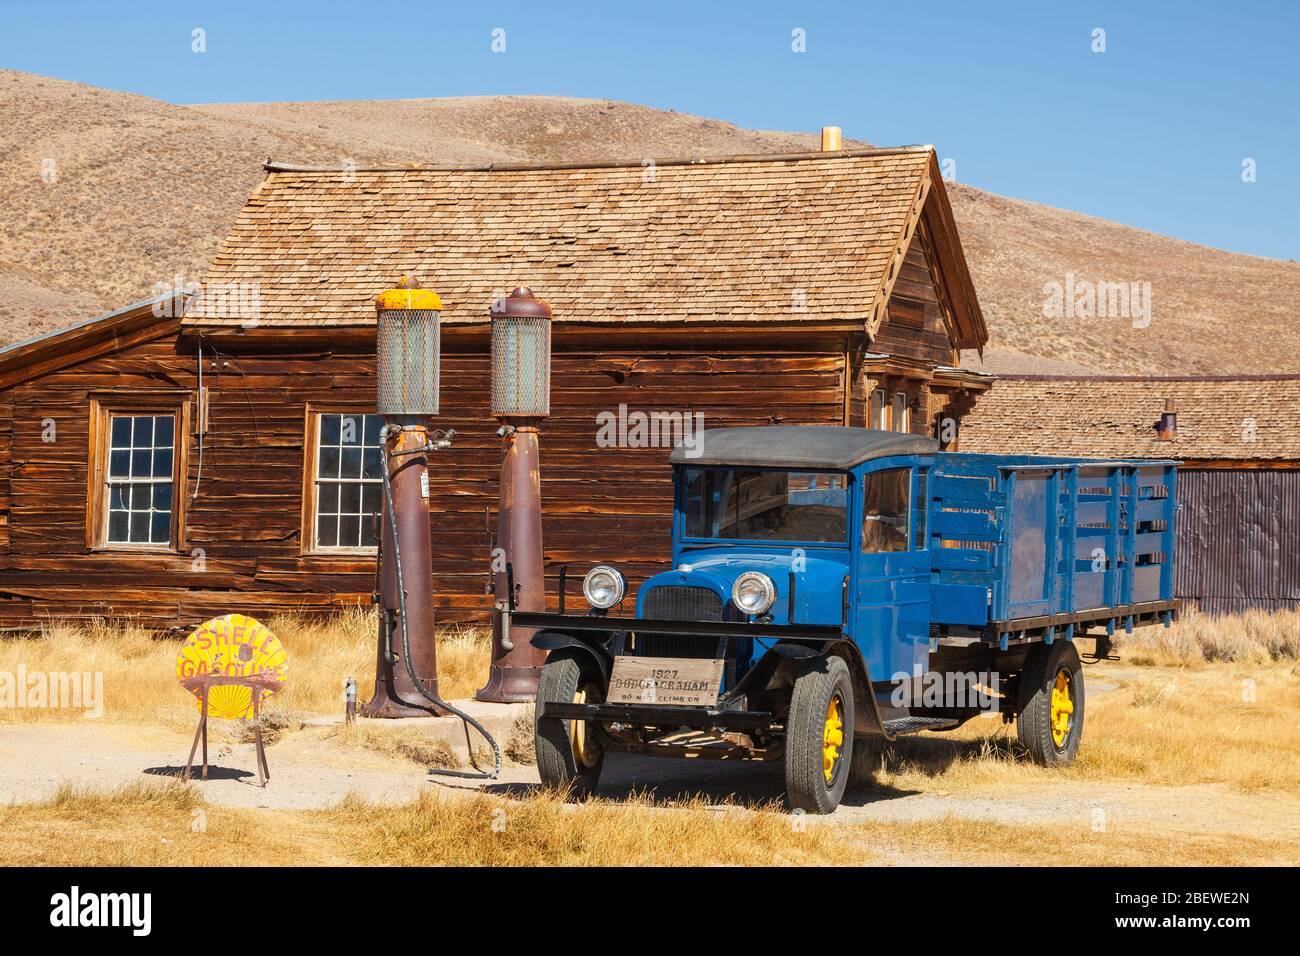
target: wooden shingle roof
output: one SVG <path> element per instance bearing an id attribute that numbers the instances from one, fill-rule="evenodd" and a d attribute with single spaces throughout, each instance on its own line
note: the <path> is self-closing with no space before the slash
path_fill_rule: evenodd
<path id="1" fill-rule="evenodd" d="M 918 222 L 928 229 L 948 282 L 960 347 L 980 347 L 987 338 L 930 146 L 789 155 L 599 165 L 318 169 L 271 165 L 217 254 L 201 295 L 187 309 L 185 324 L 290 327 L 371 325 L 374 295 L 409 273 L 440 294 L 448 322 L 485 321 L 492 299 L 523 283 L 551 302 L 558 322 L 637 322 L 877 321 Z"/>
<path id="2" fill-rule="evenodd" d="M 1119 458 L 1169 458 L 1198 461 L 1300 462 L 1300 376 L 1257 375 L 1253 376 L 1149 377 L 1112 376 L 1108 377 L 1000 376 L 960 425 L 959 447 L 961 451 Z M 1155 427 L 1168 399 L 1175 404 L 1178 431 L 1173 441 L 1159 441 Z"/>

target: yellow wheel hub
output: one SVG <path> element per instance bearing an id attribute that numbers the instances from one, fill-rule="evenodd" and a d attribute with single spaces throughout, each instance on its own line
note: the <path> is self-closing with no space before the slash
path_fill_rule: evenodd
<path id="1" fill-rule="evenodd" d="M 1053 741 L 1058 750 L 1064 746 L 1070 732 L 1074 707 L 1072 696 L 1072 683 L 1068 673 L 1064 668 L 1057 673 L 1051 695 L 1050 708 L 1050 722 Z"/>
<path id="2" fill-rule="evenodd" d="M 597 746 L 589 739 L 586 720 L 570 720 L 570 734 L 571 746 L 576 763 L 583 767 L 590 768 L 594 766 L 599 755 Z M 573 703 L 584 703 L 589 700 L 596 700 L 598 696 L 594 685 L 588 684 L 580 687 L 574 692 Z"/>
<path id="3" fill-rule="evenodd" d="M 842 703 L 839 696 L 835 695 L 830 699 L 824 725 L 823 738 L 823 765 L 825 781 L 829 784 L 833 777 L 836 765 L 840 759 L 842 746 L 844 741 Z"/>

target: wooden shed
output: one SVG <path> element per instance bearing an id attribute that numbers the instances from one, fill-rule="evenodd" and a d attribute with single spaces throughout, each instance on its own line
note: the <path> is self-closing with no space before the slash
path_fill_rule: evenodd
<path id="1" fill-rule="evenodd" d="M 374 575 L 374 512 L 378 510 L 373 296 L 403 274 L 417 275 L 445 301 L 440 427 L 457 429 L 454 447 L 433 462 L 430 500 L 437 604 L 444 616 L 469 618 L 485 610 L 501 446 L 489 415 L 488 308 L 505 291 L 525 283 L 555 308 L 552 411 L 542 434 L 544 536 L 549 573 L 570 562 L 578 579 L 590 560 L 617 563 L 636 581 L 668 559 L 671 482 L 666 460 L 674 437 L 662 428 L 626 429 L 614 444 L 601 438 L 602 421 L 737 424 L 871 424 L 946 437 L 990 379 L 959 368 L 960 349 L 981 349 L 987 336 L 932 148 L 908 148 L 601 165 L 312 169 L 272 164 L 221 247 L 209 275 L 184 295 L 135 306 L 67 331 L 0 351 L 0 624 L 21 625 L 52 616 L 131 616 L 165 627 L 224 612 L 316 611 L 369 601 Z"/>
<path id="2" fill-rule="evenodd" d="M 1252 609 L 1300 608 L 1300 376 L 1288 375 L 1177 377 L 1091 377 L 1001 376 L 962 424 L 962 450 L 1125 458 L 1171 458 L 1183 461 L 1177 484 L 1179 505 L 1176 540 L 1175 593 L 1209 613 L 1233 613 Z M 1162 440 L 1156 426 L 1167 408 L 1176 416 L 1173 436 Z"/>

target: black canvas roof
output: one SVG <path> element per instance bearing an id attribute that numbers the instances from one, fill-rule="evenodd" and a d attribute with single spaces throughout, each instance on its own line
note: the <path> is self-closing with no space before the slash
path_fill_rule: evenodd
<path id="1" fill-rule="evenodd" d="M 730 465 L 781 468 L 817 468 L 846 470 L 866 461 L 895 455 L 932 454 L 938 450 L 938 443 L 929 437 L 897 432 L 835 426 L 756 426 L 705 430 L 692 447 L 678 446 L 670 456 L 671 463 L 692 465 Z"/>

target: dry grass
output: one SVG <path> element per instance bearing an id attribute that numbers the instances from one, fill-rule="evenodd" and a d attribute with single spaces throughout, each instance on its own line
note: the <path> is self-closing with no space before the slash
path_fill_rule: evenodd
<path id="1" fill-rule="evenodd" d="M 402 726 L 401 722 L 384 721 L 381 727 L 370 721 L 360 721 L 353 724 L 334 727 L 325 732 L 324 738 L 342 747 L 366 750 L 375 753 L 403 758 L 425 767 L 449 768 L 459 766 L 460 762 L 448 742 L 430 736 L 426 729 L 418 727 Z"/>
<path id="2" fill-rule="evenodd" d="M 1131 635 L 1121 635 L 1116 641 L 1124 661 L 1140 665 L 1195 666 L 1214 661 L 1253 664 L 1300 659 L 1300 610 L 1286 610 L 1273 612 L 1249 611 L 1240 615 L 1212 617 L 1191 609 L 1169 628 L 1147 627 L 1138 629 Z"/>
<path id="3" fill-rule="evenodd" d="M 1300 725 L 1295 716 L 1300 710 L 1300 669 L 1290 662 L 1251 666 L 1219 663 L 1187 668 L 1102 664 L 1086 667 L 1087 702 L 1084 739 L 1076 762 L 1067 768 L 1050 769 L 1031 764 L 1021 753 L 1011 725 L 1005 726 L 996 718 L 977 718 L 953 732 L 904 738 L 876 750 L 876 785 L 897 790 L 966 791 L 994 785 L 1048 784 L 1057 779 L 1110 783 L 1128 781 L 1151 785 L 1224 784 L 1246 792 L 1265 789 L 1300 792 Z"/>
<path id="4" fill-rule="evenodd" d="M 88 623 L 51 623 L 29 636 L 0 639 L 0 672 L 17 673 L 21 665 L 27 673 L 88 672 L 103 674 L 104 719 L 108 721 L 147 721 L 178 729 L 192 726 L 196 707 L 191 696 L 177 685 L 174 667 L 180 644 L 125 622 L 93 621 Z M 321 619 L 278 616 L 266 621 L 288 651 L 289 675 L 285 689 L 272 700 L 267 719 L 278 732 L 295 729 L 306 715 L 342 713 L 344 679 L 354 675 L 362 702 L 373 688 L 377 613 L 368 607 Z M 486 629 L 452 626 L 439 630 L 439 691 L 448 699 L 469 698 L 487 677 L 490 638 Z M 80 719 L 80 710 L 29 708 L 0 708 L 0 721 L 34 721 Z M 241 732 L 237 723 L 230 728 L 237 738 Z"/>
<path id="5" fill-rule="evenodd" d="M 1163 829 L 1158 837 L 1145 827 L 1109 827 L 1097 833 L 1087 821 L 1022 825 L 956 815 L 924 820 L 878 821 L 851 824 L 791 816 L 774 808 L 708 807 L 698 800 L 657 808 L 647 798 L 573 805 L 539 792 L 514 801 L 486 795 L 463 797 L 430 794 L 398 806 L 375 805 L 352 797 L 325 811 L 246 810 L 204 805 L 194 787 L 158 783 L 97 792 L 65 787 L 47 801 L 0 807 L 0 824 L 7 838 L 0 846 L 0 865 L 106 866 L 111 865 L 211 866 L 286 863 L 308 865 L 621 866 L 686 865 L 859 865 L 889 863 L 1025 865 L 1295 865 L 1295 847 L 1286 839 L 1207 830 Z"/>
<path id="6" fill-rule="evenodd" d="M 441 797 L 429 793 L 401 806 L 378 806 L 353 798 L 328 811 L 266 811 L 204 806 L 191 787 L 174 785 L 137 785 L 102 793 L 65 788 L 46 802 L 0 807 L 0 825 L 7 837 L 0 846 L 0 865 L 239 865 L 269 863 L 380 865 L 848 865 L 869 862 L 868 853 L 824 827 L 804 826 L 782 812 L 707 809 L 700 803 L 680 805 L 668 811 L 653 808 L 648 801 L 571 805 L 542 793 L 511 801 L 491 796 Z"/>
<path id="7" fill-rule="evenodd" d="M 533 706 L 529 706 L 525 711 L 521 712 L 515 720 L 504 748 L 505 755 L 516 763 L 528 765 L 536 764 L 535 741 L 535 714 Z"/>
<path id="8" fill-rule="evenodd" d="M 1020 825 L 972 817 L 947 816 L 930 820 L 859 824 L 847 829 L 843 836 L 895 859 L 925 864 L 1017 866 L 1223 866 L 1296 865 L 1296 848 L 1290 840 L 1248 836 L 1239 833 L 1192 830 L 1162 831 L 1158 838 L 1146 827 L 1108 828 L 1095 832 L 1086 818 L 1067 825 Z"/>

